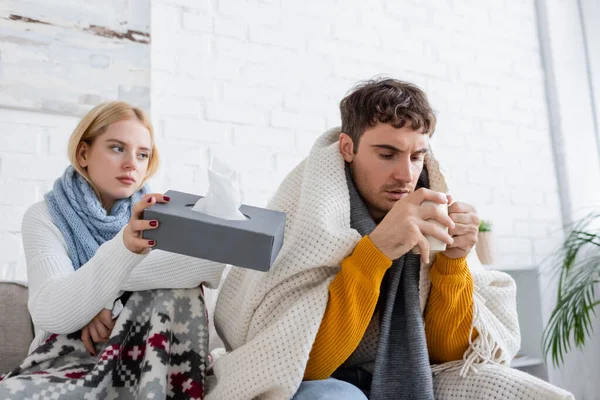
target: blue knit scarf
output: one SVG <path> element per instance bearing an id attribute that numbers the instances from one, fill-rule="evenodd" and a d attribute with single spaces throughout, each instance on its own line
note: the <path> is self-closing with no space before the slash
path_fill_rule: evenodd
<path id="1" fill-rule="evenodd" d="M 140 200 L 147 191 L 146 185 L 128 198 L 119 200 L 114 203 L 108 215 L 90 184 L 70 165 L 61 177 L 56 180 L 52 191 L 48 192 L 45 196 L 53 221 L 62 233 L 67 245 L 68 251 L 74 270 L 78 269 L 93 257 L 100 245 L 114 237 L 129 221 L 133 204 Z"/>

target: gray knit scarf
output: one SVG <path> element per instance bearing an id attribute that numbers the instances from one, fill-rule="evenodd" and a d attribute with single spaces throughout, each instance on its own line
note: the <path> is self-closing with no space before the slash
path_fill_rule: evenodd
<path id="1" fill-rule="evenodd" d="M 409 252 L 393 262 L 383 279 L 378 307 L 380 311 L 380 334 L 369 398 L 373 400 L 434 399 L 431 370 L 429 360 L 423 319 L 420 307 L 419 291 L 420 269 L 420 256 Z M 376 225 L 355 186 L 347 164 L 346 171 L 350 197 L 351 215 L 351 227 L 355 229 L 363 236 L 368 235 L 375 229 Z M 425 168 L 416 187 L 428 187 L 428 176 Z"/>

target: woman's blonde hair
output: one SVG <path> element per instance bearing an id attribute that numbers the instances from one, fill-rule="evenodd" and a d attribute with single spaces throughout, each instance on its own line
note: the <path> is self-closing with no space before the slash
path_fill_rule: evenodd
<path id="1" fill-rule="evenodd" d="M 101 104 L 95 107 L 84 116 L 77 126 L 69 139 L 68 154 L 70 162 L 74 169 L 85 178 L 100 198 L 99 193 L 97 189 L 89 177 L 86 170 L 81 167 L 77 159 L 77 153 L 80 145 L 84 142 L 91 146 L 96 138 L 105 132 L 109 125 L 113 123 L 125 120 L 138 120 L 142 125 L 148 129 L 151 139 L 151 154 L 149 155 L 148 166 L 145 176 L 140 185 L 141 188 L 145 182 L 156 173 L 159 165 L 159 155 L 156 146 L 153 128 L 149 118 L 144 111 L 125 102 L 121 101 L 114 101 Z"/>

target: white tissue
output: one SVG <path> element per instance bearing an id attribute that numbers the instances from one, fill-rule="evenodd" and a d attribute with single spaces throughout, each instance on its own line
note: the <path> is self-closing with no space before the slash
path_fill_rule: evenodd
<path id="1" fill-rule="evenodd" d="M 245 220 L 246 218 L 239 210 L 241 203 L 241 198 L 236 171 L 223 161 L 213 156 L 208 172 L 209 188 L 205 197 L 197 201 L 192 208 L 193 211 L 201 212 L 219 218 L 229 220 Z"/>

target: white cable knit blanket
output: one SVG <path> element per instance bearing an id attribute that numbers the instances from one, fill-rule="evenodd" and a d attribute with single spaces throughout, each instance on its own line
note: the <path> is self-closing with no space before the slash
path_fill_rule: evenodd
<path id="1" fill-rule="evenodd" d="M 311 349 L 328 301 L 328 286 L 340 268 L 341 261 L 350 254 L 361 237 L 350 225 L 350 205 L 343 160 L 338 149 L 339 129 L 331 129 L 318 139 L 307 158 L 287 176 L 268 207 L 287 213 L 286 237 L 283 248 L 271 271 L 263 273 L 246 269 L 232 268 L 221 290 L 215 313 L 216 328 L 230 352 L 216 361 L 214 367 L 217 383 L 206 399 L 285 399 L 293 396 L 301 382 Z M 452 369 L 463 376 L 476 371 L 478 366 L 489 363 L 506 364 L 512 359 L 521 344 L 516 309 L 516 290 L 514 282 L 506 273 L 484 270 L 473 251 L 467 260 L 475 283 L 473 328 L 479 332 L 461 361 L 434 367 L 434 373 Z M 426 162 L 432 191 L 449 192 L 436 159 L 428 155 Z M 429 265 L 421 265 L 420 304 L 423 311 L 429 294 Z"/>

